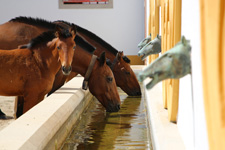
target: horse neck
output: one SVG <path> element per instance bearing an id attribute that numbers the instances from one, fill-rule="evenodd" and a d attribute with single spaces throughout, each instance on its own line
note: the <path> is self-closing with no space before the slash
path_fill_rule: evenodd
<path id="1" fill-rule="evenodd" d="M 78 73 L 82 75 L 83 76 L 85 76 L 86 73 L 92 57 L 92 54 L 91 54 L 87 52 L 77 45 L 74 55 L 72 65 L 72 69 L 73 71 Z M 96 63 L 94 66 L 95 69 L 96 65 Z"/>
<path id="2" fill-rule="evenodd" d="M 48 46 L 42 46 L 38 48 L 34 49 L 33 48 L 34 54 L 34 56 L 37 63 L 42 69 L 43 67 L 43 70 L 50 71 L 54 74 L 58 73 L 57 72 L 60 68 L 59 55 L 57 49 L 56 50 L 55 45 L 54 43 Z"/>
<path id="3" fill-rule="evenodd" d="M 112 61 L 113 61 L 116 56 L 115 54 L 114 54 L 106 48 L 100 43 L 93 38 L 91 38 L 87 35 L 81 32 L 79 32 L 77 33 L 86 39 L 84 40 L 86 40 L 95 47 L 96 47 L 96 50 L 94 52 L 95 55 L 100 56 L 100 55 L 104 50 L 106 54 L 106 57 Z"/>

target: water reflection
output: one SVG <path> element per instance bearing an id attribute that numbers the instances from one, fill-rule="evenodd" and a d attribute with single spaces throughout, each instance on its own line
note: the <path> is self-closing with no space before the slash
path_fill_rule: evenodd
<path id="1" fill-rule="evenodd" d="M 128 97 L 122 90 L 118 89 L 122 103 L 121 105 L 121 109 L 119 112 L 111 113 L 106 113 L 105 110 L 97 100 L 94 100 L 87 110 L 82 116 L 80 121 L 74 126 L 74 129 L 70 136 L 66 141 L 62 149 L 65 150 L 74 150 L 76 149 L 81 150 L 85 149 L 90 150 L 104 149 L 102 150 L 127 149 L 149 149 L 149 142 L 147 138 L 147 131 L 145 113 L 146 113 L 144 103 L 144 97 Z M 144 91 L 142 91 L 142 92 L 144 96 Z"/>

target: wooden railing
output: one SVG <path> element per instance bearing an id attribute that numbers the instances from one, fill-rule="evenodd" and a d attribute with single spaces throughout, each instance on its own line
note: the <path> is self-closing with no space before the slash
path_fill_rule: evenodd
<path id="1" fill-rule="evenodd" d="M 161 17 L 161 45 L 162 53 L 166 52 L 168 50 L 174 46 L 179 40 L 180 42 L 181 34 L 181 0 L 150 0 L 150 10 L 149 27 L 149 31 L 151 34 L 153 39 L 156 37 L 159 32 L 159 17 Z M 169 121 L 174 122 L 176 122 L 177 118 L 178 107 L 179 89 L 179 80 L 169 79 L 170 80 L 163 81 L 163 102 L 164 108 L 168 108 Z M 159 55 L 151 55 L 149 59 L 150 62 L 154 61 L 158 56 Z M 159 16 L 159 7 L 161 7 L 161 16 Z"/>

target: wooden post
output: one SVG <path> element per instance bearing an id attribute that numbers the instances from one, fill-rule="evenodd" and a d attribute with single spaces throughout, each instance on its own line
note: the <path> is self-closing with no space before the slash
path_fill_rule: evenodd
<path id="1" fill-rule="evenodd" d="M 225 55 L 225 4 L 224 0 L 213 0 L 215 1 L 207 0 L 200 0 L 200 7 L 201 29 L 201 45 L 202 65 L 203 87 L 206 117 L 208 133 L 209 146 L 211 150 L 220 150 L 225 149 L 225 88 L 225 59 L 224 61 Z"/>

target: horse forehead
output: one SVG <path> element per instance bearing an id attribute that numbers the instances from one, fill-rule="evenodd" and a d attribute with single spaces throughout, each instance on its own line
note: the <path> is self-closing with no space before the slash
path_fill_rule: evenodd
<path id="1" fill-rule="evenodd" d="M 71 38 L 60 38 L 62 39 L 58 40 L 58 44 L 70 46 L 72 47 L 75 43 L 73 39 Z"/>
<path id="2" fill-rule="evenodd" d="M 101 67 L 99 68 L 103 70 L 102 73 L 103 76 L 113 76 L 113 74 L 110 68 L 105 64 L 104 67 Z"/>
<path id="3" fill-rule="evenodd" d="M 126 69 L 130 68 L 130 65 L 122 59 L 120 60 L 122 61 L 118 62 L 118 66 L 121 68 L 126 68 Z"/>

